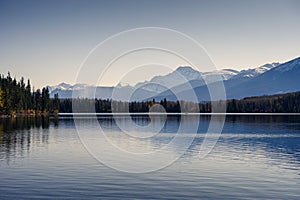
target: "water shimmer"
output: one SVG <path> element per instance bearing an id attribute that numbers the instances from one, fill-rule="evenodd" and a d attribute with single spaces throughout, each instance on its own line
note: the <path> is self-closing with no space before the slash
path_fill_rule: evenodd
<path id="1" fill-rule="evenodd" d="M 199 150 L 209 123 L 210 116 L 201 117 L 198 133 L 187 151 L 181 158 L 171 165 L 156 172 L 137 174 L 125 173 L 114 170 L 94 159 L 86 150 L 79 139 L 73 120 L 67 117 L 59 119 L 26 119 L 20 118 L 0 120 L 0 199 L 86 199 L 90 198 L 111 199 L 211 199 L 300 199 L 300 116 L 245 116 L 227 116 L 223 131 L 216 145 L 207 157 L 199 159 Z M 141 139 L 125 137 L 111 116 L 101 116 L 98 121 L 102 128 L 107 134 L 110 140 L 120 147 L 133 152 L 149 152 L 160 148 L 171 140 L 178 131 L 179 123 L 189 123 L 193 120 L 193 116 L 186 116 L 186 120 L 181 120 L 181 116 L 169 116 L 160 133 L 152 138 Z M 90 137 L 97 133 L 97 128 L 91 119 L 82 117 L 82 123 Z M 150 122 L 148 116 L 120 116 L 127 120 L 132 120 L 139 125 L 146 125 Z M 179 135 L 183 138 L 191 137 L 192 131 L 186 126 L 186 130 Z M 175 147 L 167 152 L 171 155 L 181 150 Z"/>

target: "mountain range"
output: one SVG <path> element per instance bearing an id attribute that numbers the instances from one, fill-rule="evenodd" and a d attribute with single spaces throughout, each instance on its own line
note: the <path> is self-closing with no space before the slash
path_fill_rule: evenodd
<path id="1" fill-rule="evenodd" d="M 154 77 L 150 80 L 138 83 L 133 86 L 120 84 L 114 87 L 109 87 L 95 86 L 84 84 L 78 84 L 72 85 L 64 83 L 54 86 L 47 86 L 52 97 L 58 92 L 59 98 L 67 98 L 78 97 L 82 97 L 99 98 L 103 99 L 112 98 L 116 100 L 135 101 L 139 101 L 151 99 L 161 100 L 165 98 L 169 100 L 184 100 L 189 101 L 190 89 L 197 95 L 198 101 L 210 101 L 210 96 L 208 90 L 207 83 L 212 86 L 222 79 L 226 92 L 227 99 L 238 99 L 250 96 L 258 96 L 283 93 L 296 91 L 300 91 L 300 58 L 295 59 L 282 64 L 276 63 L 266 64 L 256 68 L 238 71 L 233 69 L 225 69 L 208 72 L 200 72 L 188 66 L 182 66 L 167 75 Z"/>

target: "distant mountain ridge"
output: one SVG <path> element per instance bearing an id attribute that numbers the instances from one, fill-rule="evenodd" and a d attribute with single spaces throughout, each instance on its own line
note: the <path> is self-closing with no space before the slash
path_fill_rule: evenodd
<path id="1" fill-rule="evenodd" d="M 246 77 L 250 77 L 249 78 L 257 76 L 273 68 L 278 66 L 279 65 L 281 64 L 277 62 L 274 62 L 274 63 L 262 65 L 262 66 L 256 68 L 244 70 L 242 70 L 237 74 L 233 77 L 232 78 Z"/>
<path id="2" fill-rule="evenodd" d="M 207 72 L 200 72 L 188 66 L 181 66 L 169 74 L 162 76 L 155 76 L 148 81 L 140 82 L 133 86 L 120 84 L 115 87 L 107 87 L 95 86 L 84 84 L 78 84 L 72 85 L 64 83 L 54 86 L 47 86 L 52 97 L 56 93 L 58 93 L 60 98 L 72 98 L 72 94 L 74 91 L 75 96 L 83 93 L 89 97 L 93 98 L 94 97 L 104 99 L 111 98 L 114 90 L 116 95 L 113 99 L 122 100 L 127 100 L 129 94 L 131 97 L 130 101 L 140 101 L 154 98 L 158 100 L 165 98 L 172 100 L 177 100 L 173 93 L 179 94 L 184 98 L 178 100 L 189 100 L 187 88 L 192 89 L 196 94 L 199 101 L 204 101 L 209 100 L 209 95 L 206 84 L 207 82 L 212 84 L 221 78 L 224 82 L 224 86 L 226 90 L 227 98 L 241 98 L 256 95 L 267 95 L 287 92 L 300 91 L 300 86 L 299 79 L 300 57 L 293 60 L 282 64 L 276 62 L 264 65 L 256 68 L 238 71 L 233 69 L 224 69 Z"/>
<path id="3" fill-rule="evenodd" d="M 227 99 L 240 99 L 246 97 L 253 96 L 257 96 L 277 94 L 300 91 L 300 57 L 282 64 L 274 64 L 261 74 L 253 74 L 253 76 L 247 76 L 233 77 L 223 82 L 226 93 Z M 199 86 L 193 87 L 193 91 L 197 96 L 199 101 L 211 101 L 209 91 L 207 85 L 201 85 Z M 177 100 L 176 96 L 168 91 L 166 91 L 156 96 L 156 99 L 159 100 L 166 98 L 170 100 Z M 184 97 L 180 100 L 189 100 L 188 97 L 191 91 L 184 90 L 177 93 L 176 92 L 177 96 Z"/>

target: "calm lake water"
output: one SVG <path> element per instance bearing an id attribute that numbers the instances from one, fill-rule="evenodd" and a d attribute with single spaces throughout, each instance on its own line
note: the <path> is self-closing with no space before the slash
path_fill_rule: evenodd
<path id="1" fill-rule="evenodd" d="M 227 116 L 221 136 L 211 152 L 205 158 L 199 159 L 199 151 L 210 120 L 210 116 L 202 116 L 198 132 L 192 143 L 182 157 L 169 166 L 157 171 L 138 174 L 122 172 L 110 168 L 95 159 L 83 146 L 77 132 L 76 127 L 85 131 L 88 136 L 92 138 L 97 132 L 97 124 L 101 126 L 111 140 L 121 147 L 133 152 L 151 151 L 159 148 L 170 140 L 178 130 L 181 122 L 186 126 L 182 138 L 191 136 L 192 132 L 189 128 L 191 121 L 196 119 L 192 116 L 185 116 L 183 121 L 182 116 L 170 116 L 167 120 L 160 132 L 162 133 L 153 138 L 138 139 L 123 136 L 120 129 L 111 117 L 99 117 L 95 126 L 95 119 L 85 118 L 79 119 L 80 123 L 75 125 L 71 118 L 49 119 L 26 119 L 22 118 L 6 119 L 0 119 L 0 199 L 88 199 L 92 198 L 105 199 L 244 199 L 300 199 L 300 116 Z M 145 116 L 135 116 L 131 119 L 138 124 L 146 126 L 149 122 L 149 118 Z M 120 116 L 125 125 L 132 126 L 126 121 L 131 120 L 130 116 Z M 170 155 L 175 154 L 179 150 L 175 147 L 168 150 Z M 95 141 L 99 143 L 99 148 L 103 150 L 106 146 L 101 146 L 101 141 Z M 152 123 L 160 123 L 154 119 Z"/>

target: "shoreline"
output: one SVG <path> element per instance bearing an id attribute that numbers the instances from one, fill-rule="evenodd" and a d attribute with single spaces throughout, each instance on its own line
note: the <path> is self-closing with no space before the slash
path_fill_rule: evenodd
<path id="1" fill-rule="evenodd" d="M 172 116 L 193 115 L 299 115 L 300 117 L 300 113 L 148 113 L 142 112 L 140 113 L 58 113 L 58 117 L 63 116 L 105 116 L 144 116 L 146 115 L 157 116 L 174 115 Z"/>
<path id="2" fill-rule="evenodd" d="M 59 113 L 51 114 L 47 113 L 37 114 L 16 114 L 4 115 L 0 115 L 0 119 L 12 118 L 25 117 L 29 118 L 38 117 L 53 117 L 57 118 L 62 117 L 89 117 L 108 116 L 167 116 L 183 116 L 187 115 L 192 116 L 197 116 L 201 115 L 210 116 L 224 116 L 222 115 L 231 116 L 252 116 L 250 115 L 257 116 L 300 116 L 300 113 L 152 113 L 154 112 L 150 113 L 140 112 L 142 113 Z"/>
<path id="3" fill-rule="evenodd" d="M 32 113 L 30 114 L 18 113 L 16 113 L 18 114 L 2 114 L 0 115 L 0 119 L 11 118 L 25 117 L 29 118 L 34 117 L 55 117 L 57 116 L 58 118 L 58 114 L 41 113 L 37 114 L 33 114 Z"/>

